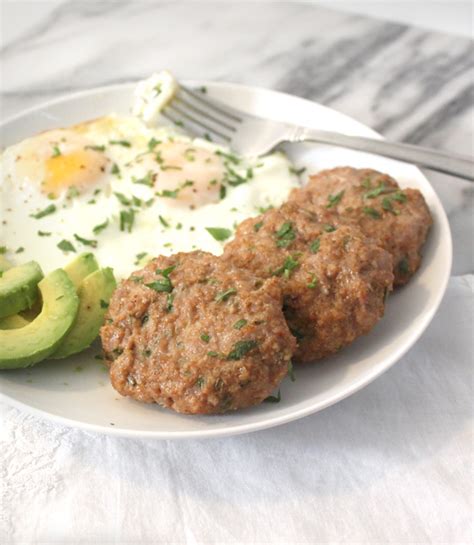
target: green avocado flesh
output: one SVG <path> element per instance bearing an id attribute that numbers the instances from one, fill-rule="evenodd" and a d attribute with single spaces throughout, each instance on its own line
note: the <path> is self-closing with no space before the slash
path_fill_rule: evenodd
<path id="1" fill-rule="evenodd" d="M 2 255 L 0 255 L 0 273 L 3 273 L 4 272 L 12 267 L 12 264 Z"/>
<path id="2" fill-rule="evenodd" d="M 22 310 L 32 307 L 38 296 L 38 283 L 43 277 L 42 270 L 36 262 L 32 261 L 9 269 L 4 272 L 0 278 L 0 318 L 14 314 Z"/>
<path id="3" fill-rule="evenodd" d="M 75 287 L 65 271 L 61 269 L 56 269 L 39 282 L 38 286 L 43 302 L 41 313 L 31 322 L 27 325 L 18 329 L 0 330 L 0 369 L 12 369 L 30 366 L 46 358 L 55 351 L 74 323 L 79 306 L 79 298 L 76 293 Z"/>
<path id="4" fill-rule="evenodd" d="M 0 319 L 0 330 L 17 329 L 27 325 L 31 322 L 18 314 L 13 315 L 5 317 Z"/>
<path id="5" fill-rule="evenodd" d="M 94 255 L 89 251 L 78 256 L 64 267 L 65 272 L 66 272 L 77 290 L 78 290 L 85 277 L 97 270 L 98 270 L 99 266 Z"/>
<path id="6" fill-rule="evenodd" d="M 116 286 L 116 282 L 111 268 L 104 268 L 96 271 L 86 277 L 82 282 L 79 288 L 78 293 L 80 301 L 77 316 L 73 326 L 61 343 L 59 347 L 51 357 L 55 359 L 63 358 L 82 351 L 89 346 L 96 338 L 103 323 L 107 305 Z"/>

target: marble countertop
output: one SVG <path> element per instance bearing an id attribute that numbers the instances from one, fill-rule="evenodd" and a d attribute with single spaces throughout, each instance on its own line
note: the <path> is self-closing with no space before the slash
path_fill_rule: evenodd
<path id="1" fill-rule="evenodd" d="M 224 441 L 196 442 L 180 448 L 171 444 L 121 440 L 63 428 L 2 404 L 2 460 L 3 502 L 0 517 L 0 534 L 4 543 L 60 542 L 65 543 L 221 543 L 412 542 L 467 542 L 471 533 L 472 488 L 466 485 L 468 467 L 472 462 L 472 343 L 467 339 L 472 331 L 473 217 L 474 186 L 468 182 L 427 172 L 448 213 L 454 241 L 454 262 L 448 295 L 438 317 L 420 342 L 398 365 L 363 391 L 328 410 L 283 428 Z M 474 64 L 473 41 L 295 2 L 172 2 L 105 1 L 4 2 L 1 7 L 1 71 L 0 115 L 4 118 L 52 98 L 78 90 L 139 79 L 167 66 L 180 78 L 214 79 L 267 87 L 308 98 L 348 114 L 390 138 L 471 155 L 474 147 Z M 216 496 L 202 493 L 193 471 L 181 474 L 179 501 L 174 497 L 159 459 L 164 456 L 174 468 L 200 456 L 211 459 L 215 447 L 231 460 L 250 452 L 246 465 L 245 491 L 227 496 L 224 487 L 216 486 Z M 452 349 L 453 361 L 468 387 L 457 391 L 428 349 L 446 329 L 449 342 L 462 344 L 463 350 Z M 260 449 L 282 449 L 289 457 L 280 481 L 269 488 L 258 479 Z M 91 488 L 110 487 L 120 495 L 111 503 L 101 491 L 85 511 L 81 523 L 74 512 L 85 493 L 77 479 L 88 480 Z M 207 500 L 227 522 L 225 508 L 215 505 L 220 495 L 237 517 L 247 517 L 241 534 L 205 514 Z M 298 456 L 307 464 L 318 464 L 328 472 L 311 481 L 321 494 L 313 497 L 298 469 Z M 250 494 L 276 513 L 273 525 L 248 509 Z M 122 456 L 132 456 L 157 472 L 154 491 L 144 484 L 148 477 Z M 433 392 L 421 394 L 418 408 L 409 395 L 417 395 L 410 380 L 432 385 Z M 157 504 L 173 521 L 155 521 L 143 498 Z M 416 487 L 404 497 L 397 487 L 405 468 Z M 228 471 L 221 459 L 212 467 L 197 467 L 201 479 L 208 479 L 213 471 Z M 94 458 L 120 465 L 109 474 L 94 467 Z M 324 505 L 327 521 L 296 509 L 302 501 L 314 513 Z M 464 309 L 464 325 L 450 325 L 450 317 Z M 183 512 L 194 513 L 187 522 L 170 506 L 177 500 Z M 293 534 L 279 525 L 286 513 L 292 519 Z M 340 455 L 340 449 L 354 449 L 359 463 Z M 137 508 L 135 525 L 124 510 Z M 427 492 L 440 496 L 439 504 L 430 504 Z M 449 383 L 430 383 L 430 372 Z M 303 440 L 302 435 L 325 444 L 324 448 Z M 376 463 L 377 479 L 365 464 Z M 441 472 L 449 472 L 446 481 L 436 480 Z M 154 497 L 163 482 L 164 497 Z M 417 358 L 428 358 L 422 370 Z M 127 504 L 126 493 L 134 500 L 133 507 Z M 360 493 L 369 504 L 360 506 Z M 388 409 L 396 412 L 401 404 L 398 420 Z M 392 502 L 393 511 L 380 505 Z M 290 489 L 285 502 L 284 485 Z M 353 441 L 343 441 L 345 432 Z"/>

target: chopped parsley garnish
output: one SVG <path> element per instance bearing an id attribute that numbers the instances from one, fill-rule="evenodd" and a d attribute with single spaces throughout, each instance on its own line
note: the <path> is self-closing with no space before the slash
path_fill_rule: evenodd
<path id="1" fill-rule="evenodd" d="M 221 200 L 225 198 L 227 193 L 227 188 L 223 185 L 221 185 L 219 191 L 219 195 Z"/>
<path id="2" fill-rule="evenodd" d="M 273 276 L 281 276 L 283 275 L 286 279 L 290 278 L 291 272 L 299 266 L 298 260 L 291 256 L 288 256 L 281 267 L 273 272 Z"/>
<path id="3" fill-rule="evenodd" d="M 166 277 L 162 280 L 158 280 L 150 283 L 148 283 L 144 285 L 158 292 L 165 292 L 169 293 L 172 291 L 173 287 L 170 279 Z"/>
<path id="4" fill-rule="evenodd" d="M 143 259 L 147 254 L 147 252 L 142 252 L 137 254 L 136 255 L 136 259 L 135 264 L 138 264 L 142 258 Z"/>
<path id="5" fill-rule="evenodd" d="M 151 153 L 157 145 L 161 143 L 161 141 L 157 140 L 153 137 L 149 140 L 148 145 L 148 149 Z"/>
<path id="6" fill-rule="evenodd" d="M 39 230 L 38 233 L 37 231 L 38 236 L 42 237 L 46 237 L 51 236 L 51 232 L 48 232 Z"/>
<path id="7" fill-rule="evenodd" d="M 249 178 L 248 175 L 248 171 L 246 176 L 245 177 L 240 175 L 227 164 L 226 167 L 227 170 L 225 174 L 225 178 L 229 185 L 235 187 L 247 182 Z"/>
<path id="8" fill-rule="evenodd" d="M 370 177 L 369 179 L 368 177 L 361 181 L 362 188 L 363 187 L 368 190 L 372 188 Z"/>
<path id="9" fill-rule="evenodd" d="M 387 187 L 383 181 L 382 181 L 377 187 L 371 190 L 364 194 L 364 198 L 369 199 L 371 199 L 380 196 L 381 194 L 392 193 L 396 191 L 396 189 L 392 187 Z"/>
<path id="10" fill-rule="evenodd" d="M 96 235 L 103 231 L 108 225 L 109 224 L 109 220 L 107 219 L 106 221 L 101 224 L 96 225 L 93 229 L 93 233 Z"/>
<path id="11" fill-rule="evenodd" d="M 248 322 L 246 319 L 239 319 L 238 321 L 233 324 L 233 328 L 239 330 L 243 328 Z"/>
<path id="12" fill-rule="evenodd" d="M 240 159 L 235 155 L 231 153 L 227 153 L 220 150 L 215 150 L 215 155 L 225 158 L 228 161 L 236 165 L 240 164 Z"/>
<path id="13" fill-rule="evenodd" d="M 158 267 L 155 271 L 155 274 L 164 276 L 164 277 L 168 278 L 171 273 L 176 269 L 177 265 L 173 265 L 164 269 L 159 269 Z"/>
<path id="14" fill-rule="evenodd" d="M 57 157 L 61 155 L 62 155 L 60 150 L 58 146 L 54 146 L 53 149 L 52 157 Z"/>
<path id="15" fill-rule="evenodd" d="M 336 229 L 336 227 L 330 224 L 325 224 L 324 227 L 324 231 L 330 233 L 330 232 L 334 232 Z"/>
<path id="16" fill-rule="evenodd" d="M 178 197 L 179 189 L 180 188 L 173 190 L 166 190 L 166 189 L 158 193 L 155 194 L 160 197 L 172 198 L 176 199 Z"/>
<path id="17" fill-rule="evenodd" d="M 98 243 L 96 240 L 92 240 L 86 239 L 76 234 L 74 234 L 74 239 L 86 246 L 90 246 L 94 248 L 97 248 Z"/>
<path id="18" fill-rule="evenodd" d="M 258 342 L 252 339 L 242 340 L 236 342 L 227 356 L 226 360 L 239 360 L 247 354 L 258 346 Z"/>
<path id="19" fill-rule="evenodd" d="M 213 357 L 217 357 L 220 355 L 217 352 L 213 351 L 208 351 L 207 354 L 208 356 Z"/>
<path id="20" fill-rule="evenodd" d="M 318 280 L 316 276 L 317 275 L 312 274 L 311 276 L 311 280 L 310 281 L 307 285 L 308 288 L 313 289 L 317 286 Z"/>
<path id="21" fill-rule="evenodd" d="M 131 200 L 128 198 L 123 194 L 118 192 L 114 192 L 114 194 L 119 201 L 122 205 L 127 206 L 131 205 Z"/>
<path id="22" fill-rule="evenodd" d="M 67 199 L 71 199 L 80 195 L 80 193 L 78 189 L 74 186 L 70 186 L 67 191 L 66 196 Z"/>
<path id="23" fill-rule="evenodd" d="M 155 95 L 158 96 L 162 91 L 162 85 L 163 84 L 159 83 L 152 89 L 155 91 Z"/>
<path id="24" fill-rule="evenodd" d="M 261 222 L 257 222 L 253 227 L 254 227 L 254 231 L 257 232 L 260 230 L 263 225 L 263 221 L 259 221 Z"/>
<path id="25" fill-rule="evenodd" d="M 202 388 L 204 386 L 205 382 L 205 378 L 201 376 L 200 378 L 199 376 L 196 382 L 196 385 L 200 388 Z"/>
<path id="26" fill-rule="evenodd" d="M 182 167 L 174 165 L 163 165 L 160 167 L 162 171 L 173 170 L 182 170 Z"/>
<path id="27" fill-rule="evenodd" d="M 2 255 L 6 253 L 7 251 L 7 250 L 6 246 L 1 246 L 0 249 L 0 255 Z"/>
<path id="28" fill-rule="evenodd" d="M 393 208 L 392 200 L 388 197 L 384 197 L 382 200 L 382 208 L 386 211 L 390 212 L 394 215 L 399 215 L 400 213 L 399 211 Z"/>
<path id="29" fill-rule="evenodd" d="M 208 232 L 215 240 L 220 241 L 224 241 L 231 237 L 233 232 L 229 229 L 216 227 L 207 227 L 206 229 Z"/>
<path id="30" fill-rule="evenodd" d="M 131 276 L 130 279 L 135 283 L 142 283 L 143 279 L 143 276 Z"/>
<path id="31" fill-rule="evenodd" d="M 154 183 L 154 176 L 152 171 L 149 171 L 145 177 L 139 179 L 135 178 L 132 179 L 132 182 L 136 184 L 140 184 L 145 185 L 149 187 L 153 187 Z"/>
<path id="32" fill-rule="evenodd" d="M 71 252 L 69 251 L 76 252 L 76 250 L 72 244 L 72 243 L 64 239 L 58 243 L 57 246 L 60 249 L 65 252 Z"/>
<path id="33" fill-rule="evenodd" d="M 168 293 L 166 300 L 166 310 L 167 312 L 171 312 L 173 308 L 174 294 L 172 293 Z"/>
<path id="34" fill-rule="evenodd" d="M 129 141 L 125 140 L 111 140 L 108 142 L 112 145 L 118 145 L 129 148 L 131 147 L 131 143 Z"/>
<path id="35" fill-rule="evenodd" d="M 100 299 L 100 307 L 103 309 L 107 309 L 109 307 L 109 303 L 102 299 Z"/>
<path id="36" fill-rule="evenodd" d="M 279 403 L 281 400 L 281 393 L 279 389 L 277 396 L 270 395 L 263 400 L 265 402 L 275 403 Z"/>
<path id="37" fill-rule="evenodd" d="M 296 234 L 293 228 L 293 224 L 290 222 L 286 222 L 282 224 L 282 225 L 276 233 L 277 243 L 276 242 L 277 247 L 283 248 L 287 248 L 292 242 L 296 238 Z"/>
<path id="38" fill-rule="evenodd" d="M 364 207 L 363 210 L 364 214 L 365 214 L 373 218 L 374 219 L 379 219 L 382 217 L 380 213 L 375 208 L 371 207 Z"/>
<path id="39" fill-rule="evenodd" d="M 106 148 L 105 147 L 104 145 L 88 145 L 83 149 L 88 149 L 99 152 L 104 152 Z"/>
<path id="40" fill-rule="evenodd" d="M 392 196 L 391 194 L 391 199 L 401 203 L 405 203 L 407 201 L 407 197 L 406 194 L 401 191 L 396 191 Z"/>
<path id="41" fill-rule="evenodd" d="M 171 293 L 173 289 L 173 285 L 169 276 L 176 267 L 176 264 L 165 269 L 156 269 L 155 274 L 163 276 L 162 280 L 155 281 L 151 283 L 145 285 L 150 288 L 158 292 L 164 292 Z M 173 299 L 167 301 L 167 309 L 169 312 L 172 308 Z"/>
<path id="42" fill-rule="evenodd" d="M 127 231 L 129 234 L 132 230 L 132 228 L 134 223 L 135 213 L 133 209 L 129 209 L 128 211 L 121 211 L 120 214 L 120 230 L 123 231 Z"/>
<path id="43" fill-rule="evenodd" d="M 18 254 L 23 252 L 24 251 L 24 247 L 19 247 L 16 251 L 15 253 Z"/>
<path id="44" fill-rule="evenodd" d="M 194 182 L 190 180 L 186 180 L 182 185 L 177 188 L 173 190 L 170 190 L 166 189 L 160 192 L 155 192 L 156 196 L 160 197 L 173 198 L 177 198 L 180 191 L 186 187 L 190 187 L 190 186 L 194 185 Z"/>
<path id="45" fill-rule="evenodd" d="M 260 214 L 262 214 L 274 208 L 274 206 L 273 205 L 269 205 L 265 207 L 258 207 L 257 209 Z"/>
<path id="46" fill-rule="evenodd" d="M 334 195 L 330 194 L 328 197 L 328 203 L 325 208 L 331 208 L 337 205 L 341 200 L 344 194 L 344 190 L 341 190 L 341 191 Z"/>
<path id="47" fill-rule="evenodd" d="M 159 215 L 159 220 L 162 225 L 167 228 L 171 227 L 170 226 L 170 224 L 165 220 L 163 216 Z"/>
<path id="48" fill-rule="evenodd" d="M 174 123 L 175 125 L 180 127 L 184 127 L 184 122 L 180 120 L 176 120 L 178 121 L 174 121 Z"/>
<path id="49" fill-rule="evenodd" d="M 320 240 L 321 239 L 317 238 L 310 244 L 309 249 L 311 253 L 315 254 L 319 251 L 320 247 Z"/>
<path id="50" fill-rule="evenodd" d="M 204 94 L 208 93 L 207 92 L 207 87 L 205 86 L 201 86 L 200 88 L 199 86 L 199 91 Z"/>
<path id="51" fill-rule="evenodd" d="M 299 176 L 305 172 L 306 171 L 306 167 L 296 168 L 292 166 L 289 167 L 289 172 L 298 176 Z"/>
<path id="52" fill-rule="evenodd" d="M 51 204 L 44 209 L 40 211 L 35 214 L 31 214 L 30 217 L 32 217 L 35 219 L 40 219 L 55 212 L 57 209 L 55 205 Z"/>
<path id="53" fill-rule="evenodd" d="M 192 162 L 196 161 L 195 160 L 195 156 L 194 154 L 196 150 L 194 149 L 196 148 L 187 148 L 184 153 L 184 157 L 187 161 Z"/>
<path id="54" fill-rule="evenodd" d="M 215 300 L 217 302 L 224 302 L 228 300 L 231 296 L 236 294 L 237 290 L 235 288 L 231 288 L 227 290 L 222 292 L 221 292 L 216 295 Z"/>
<path id="55" fill-rule="evenodd" d="M 117 164 L 115 163 L 114 163 L 111 170 L 111 173 L 114 175 L 120 176 L 120 170 Z"/>
<path id="56" fill-rule="evenodd" d="M 402 274 L 407 274 L 410 272 L 409 263 L 407 259 L 406 258 L 402 258 L 404 259 L 400 260 L 397 267 L 399 272 Z"/>
<path id="57" fill-rule="evenodd" d="M 200 335 L 201 340 L 206 343 L 208 343 L 210 339 L 210 336 L 206 333 L 204 333 Z"/>
<path id="58" fill-rule="evenodd" d="M 295 382 L 296 378 L 294 373 L 294 369 L 291 359 L 288 364 L 288 375 L 289 377 L 292 382 Z"/>

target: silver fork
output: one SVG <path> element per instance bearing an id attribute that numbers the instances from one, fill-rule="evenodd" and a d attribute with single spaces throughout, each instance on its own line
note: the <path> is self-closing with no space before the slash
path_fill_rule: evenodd
<path id="1" fill-rule="evenodd" d="M 161 114 L 172 122 L 185 125 L 186 129 L 194 135 L 207 138 L 229 146 L 238 154 L 252 156 L 260 156 L 270 152 L 278 145 L 285 142 L 318 142 L 367 152 L 411 163 L 447 174 L 474 181 L 474 160 L 469 157 L 408 144 L 392 142 L 313 129 L 259 118 L 235 109 L 207 96 L 202 92 L 181 85 L 178 92 Z"/>

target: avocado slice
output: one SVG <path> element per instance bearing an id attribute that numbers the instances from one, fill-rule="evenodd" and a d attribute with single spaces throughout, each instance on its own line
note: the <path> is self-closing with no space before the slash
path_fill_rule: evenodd
<path id="1" fill-rule="evenodd" d="M 42 297 L 43 304 L 41 313 L 29 324 L 19 329 L 5 330 L 0 330 L 0 369 L 12 369 L 30 366 L 44 359 L 55 351 L 73 324 L 79 307 L 79 298 L 72 282 L 65 271 L 61 269 L 56 269 L 39 282 L 38 287 Z"/>
<path id="2" fill-rule="evenodd" d="M 66 272 L 77 290 L 78 290 L 84 278 L 100 268 L 94 254 L 87 252 L 79 255 L 64 267 L 65 272 Z"/>
<path id="3" fill-rule="evenodd" d="M 0 280 L 0 318 L 14 314 L 24 309 L 32 307 L 38 296 L 38 283 L 43 277 L 42 270 L 36 262 L 32 261 L 16 267 L 15 266 L 2 273 Z"/>
<path id="4" fill-rule="evenodd" d="M 16 315 L 7 316 L 3 318 L 0 318 L 0 330 L 7 330 L 20 328 L 27 325 L 31 322 L 19 314 L 14 314 Z"/>
<path id="5" fill-rule="evenodd" d="M 81 351 L 88 347 L 95 339 L 98 336 L 100 328 L 103 325 L 104 317 L 110 298 L 116 286 L 116 282 L 111 268 L 105 268 L 96 271 L 86 277 L 81 284 L 78 291 L 80 302 L 76 320 L 73 326 L 61 343 L 59 347 L 51 357 L 55 359 L 63 358 Z"/>
<path id="6" fill-rule="evenodd" d="M 4 256 L 0 254 L 0 273 L 2 273 L 11 268 L 13 266 L 12 265 Z M 0 274 L 0 278 L 2 275 L 3 274 Z"/>

